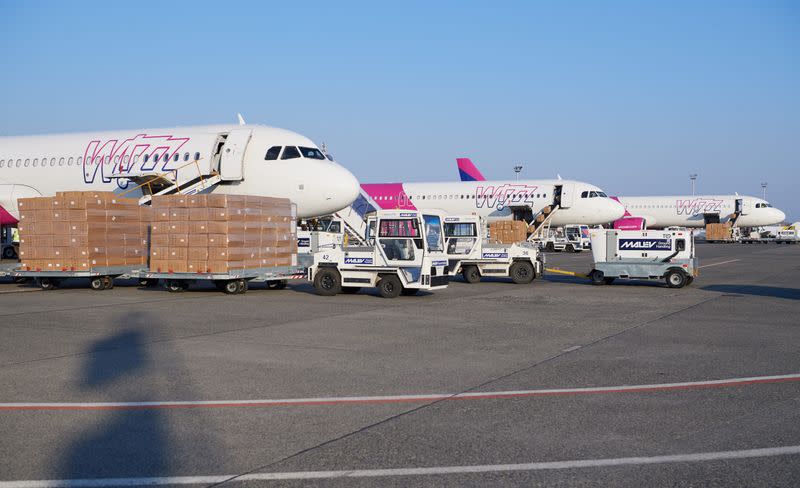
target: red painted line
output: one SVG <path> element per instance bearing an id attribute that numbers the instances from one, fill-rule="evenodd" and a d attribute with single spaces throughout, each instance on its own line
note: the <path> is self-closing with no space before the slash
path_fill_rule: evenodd
<path id="1" fill-rule="evenodd" d="M 611 387 L 595 387 L 489 392 L 473 392 L 453 394 L 407 395 L 367 397 L 341 397 L 274 400 L 210 401 L 177 401 L 72 403 L 0 403 L 0 411 L 70 411 L 93 410 L 132 410 L 261 407 L 335 406 L 340 405 L 358 405 L 432 402 L 523 398 L 632 393 L 646 393 L 726 388 L 764 384 L 800 382 L 800 373 L 795 374 L 697 382 L 673 383 L 650 385 L 638 385 Z"/>

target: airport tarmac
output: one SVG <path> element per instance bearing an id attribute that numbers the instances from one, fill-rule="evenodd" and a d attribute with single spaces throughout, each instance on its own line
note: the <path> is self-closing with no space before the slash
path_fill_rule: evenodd
<path id="1" fill-rule="evenodd" d="M 592 286 L 582 280 L 554 275 L 525 286 L 499 280 L 472 285 L 457 280 L 445 291 L 387 301 L 372 291 L 326 298 L 313 295 L 309 284 L 278 291 L 254 289 L 242 296 L 227 296 L 213 289 L 176 294 L 121 286 L 98 293 L 76 286 L 47 292 L 3 282 L 0 293 L 0 488 L 19 486 L 71 486 L 131 485 L 356 486 L 800 486 L 800 246 L 698 245 L 702 273 L 691 287 L 671 290 L 659 284 Z M 588 272 L 590 254 L 548 254 L 548 266 Z"/>

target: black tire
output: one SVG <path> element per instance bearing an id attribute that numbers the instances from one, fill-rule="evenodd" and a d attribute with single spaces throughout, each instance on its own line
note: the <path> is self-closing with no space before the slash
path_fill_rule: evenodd
<path id="1" fill-rule="evenodd" d="M 14 259 L 18 256 L 17 255 L 13 247 L 8 247 L 3 250 L 2 257 L 4 259 Z"/>
<path id="2" fill-rule="evenodd" d="M 361 289 L 361 287 L 353 287 L 349 286 L 345 287 L 343 286 L 341 289 L 343 294 L 354 294 L 358 293 Z"/>
<path id="3" fill-rule="evenodd" d="M 402 293 L 403 287 L 399 278 L 395 275 L 385 275 L 377 282 L 377 287 L 381 296 L 385 298 L 396 298 Z"/>
<path id="4" fill-rule="evenodd" d="M 341 282 L 341 274 L 334 268 L 320 268 L 317 272 L 314 278 L 314 286 L 318 294 L 322 296 L 334 296 L 342 291 Z"/>
<path id="5" fill-rule="evenodd" d="M 105 277 L 95 277 L 90 279 L 90 287 L 92 290 L 99 291 L 104 290 L 106 285 L 104 278 Z"/>
<path id="6" fill-rule="evenodd" d="M 694 277 L 690 276 L 687 276 L 685 286 L 688 286 L 692 284 L 694 280 Z"/>
<path id="7" fill-rule="evenodd" d="M 552 242 L 548 242 L 545 246 L 545 251 L 548 252 L 554 252 L 555 250 L 554 245 Z"/>
<path id="8" fill-rule="evenodd" d="M 247 280 L 238 280 L 237 282 L 238 294 L 243 294 L 247 292 L 249 288 Z"/>
<path id="9" fill-rule="evenodd" d="M 39 279 L 39 285 L 41 289 L 47 291 L 55 289 L 57 285 L 56 281 L 46 277 L 44 277 Z"/>
<path id="10" fill-rule="evenodd" d="M 571 253 L 575 252 L 575 247 L 571 244 L 566 244 L 565 247 L 565 252 L 569 252 Z"/>
<path id="11" fill-rule="evenodd" d="M 222 287 L 222 291 L 227 294 L 231 295 L 239 293 L 239 285 L 237 280 L 225 281 Z"/>
<path id="12" fill-rule="evenodd" d="M 477 266 L 473 266 L 465 266 L 462 270 L 462 275 L 465 281 L 472 284 L 477 283 L 481 281 L 481 277 L 480 272 Z"/>
<path id="13" fill-rule="evenodd" d="M 613 277 L 605 277 L 604 279 L 603 277 L 604 284 L 608 285 L 612 284 L 615 280 L 615 278 Z"/>
<path id="14" fill-rule="evenodd" d="M 601 285 L 605 284 L 605 277 L 603 272 L 595 269 L 590 272 L 589 276 L 592 285 Z"/>
<path id="15" fill-rule="evenodd" d="M 166 284 L 165 284 L 168 291 L 174 293 L 178 293 L 182 292 L 186 290 L 184 283 L 180 280 L 167 280 Z"/>
<path id="16" fill-rule="evenodd" d="M 509 276 L 515 284 L 524 284 L 531 283 L 535 277 L 535 271 L 533 265 L 528 261 L 516 261 L 511 266 L 509 270 Z"/>
<path id="17" fill-rule="evenodd" d="M 413 296 L 418 294 L 420 290 L 415 288 L 403 288 L 401 292 L 402 296 Z"/>
<path id="18" fill-rule="evenodd" d="M 683 271 L 679 270 L 669 270 L 665 276 L 666 285 L 670 288 L 681 288 L 686 285 L 686 281 L 687 276 Z"/>
<path id="19" fill-rule="evenodd" d="M 114 282 L 113 278 L 106 276 L 107 277 L 103 277 L 104 287 L 104 289 L 113 289 L 114 287 Z"/>

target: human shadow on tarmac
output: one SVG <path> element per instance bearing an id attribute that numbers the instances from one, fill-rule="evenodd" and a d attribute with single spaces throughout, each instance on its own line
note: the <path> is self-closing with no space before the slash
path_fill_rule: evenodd
<path id="1" fill-rule="evenodd" d="M 196 410 L 180 418 L 191 425 L 179 434 L 170 429 L 170 417 L 174 412 L 156 408 L 129 408 L 66 412 L 62 412 L 63 420 L 81 427 L 73 437 L 64 441 L 63 458 L 53 469 L 59 478 L 70 479 L 166 476 L 180 467 L 179 452 L 195 449 L 214 460 L 223 460 L 227 455 L 218 448 L 219 444 L 210 415 Z M 140 310 L 116 317 L 112 324 L 112 335 L 90 344 L 77 386 L 86 401 L 133 402 L 178 399 L 194 399 L 197 393 L 179 350 L 172 341 L 159 340 L 157 353 L 149 348 L 151 331 L 169 332 L 168 327 L 157 315 Z"/>
<path id="2" fill-rule="evenodd" d="M 702 290 L 719 292 L 722 293 L 739 294 L 768 297 L 779 298 L 794 300 L 800 300 L 800 289 L 793 288 L 753 285 L 719 284 L 705 286 L 701 288 Z"/>

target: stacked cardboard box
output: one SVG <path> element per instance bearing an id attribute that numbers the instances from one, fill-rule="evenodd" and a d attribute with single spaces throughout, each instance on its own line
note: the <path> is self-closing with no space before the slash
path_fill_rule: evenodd
<path id="1" fill-rule="evenodd" d="M 150 260 L 150 270 L 156 272 L 225 273 L 243 269 L 266 268 L 296 265 L 296 209 L 288 199 L 235 195 L 208 194 L 204 195 L 179 195 L 157 196 L 152 199 L 153 213 Z"/>
<path id="2" fill-rule="evenodd" d="M 22 269 L 62 271 L 78 271 L 104 267 L 127 266 L 146 266 L 148 254 L 148 209 L 139 206 L 136 199 L 122 198 L 111 192 L 62 192 L 53 197 L 22 198 L 17 201 L 20 212 L 20 256 Z"/>
<path id="3" fill-rule="evenodd" d="M 706 225 L 706 241 L 729 241 L 733 239 L 732 227 L 730 223 L 710 223 Z"/>
<path id="4" fill-rule="evenodd" d="M 494 243 L 510 244 L 525 241 L 527 238 L 527 231 L 528 225 L 522 221 L 509 221 L 497 221 L 489 224 L 489 231 L 490 241 Z"/>

